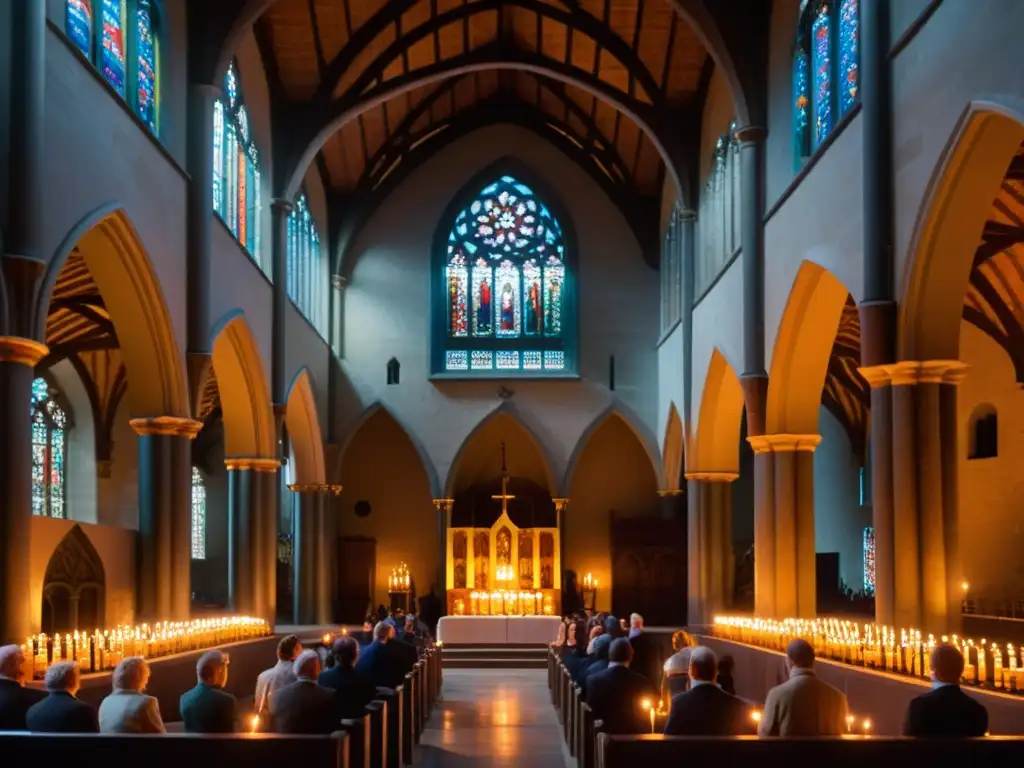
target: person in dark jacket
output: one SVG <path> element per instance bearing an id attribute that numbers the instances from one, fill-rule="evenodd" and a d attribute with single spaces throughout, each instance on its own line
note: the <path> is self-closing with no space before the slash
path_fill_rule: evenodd
<path id="1" fill-rule="evenodd" d="M 612 636 L 606 633 L 597 638 L 593 645 L 593 657 L 582 671 L 581 678 L 579 684 L 585 697 L 588 690 L 589 681 L 593 676 L 602 672 L 608 668 L 610 647 L 613 641 Z"/>
<path id="2" fill-rule="evenodd" d="M 321 672 L 317 680 L 318 685 L 335 690 L 340 718 L 355 719 L 365 714 L 365 707 L 376 697 L 376 686 L 370 678 L 355 668 L 359 655 L 359 645 L 352 637 L 341 637 L 333 643 L 332 654 L 336 662 L 334 666 Z"/>
<path id="3" fill-rule="evenodd" d="M 26 715 L 27 730 L 37 732 L 62 733 L 99 733 L 99 724 L 96 710 L 88 704 L 75 698 L 80 686 L 80 673 L 77 663 L 72 661 L 55 663 L 46 670 L 44 681 L 45 687 L 48 693 L 46 697 L 29 708 Z"/>
<path id="4" fill-rule="evenodd" d="M 630 666 L 631 670 L 646 677 L 653 686 L 658 687 L 661 681 L 661 668 L 656 637 L 644 632 L 643 617 L 636 613 L 630 615 L 630 628 L 627 635 L 633 648 L 633 659 Z"/>
<path id="5" fill-rule="evenodd" d="M 44 692 L 24 687 L 26 676 L 24 651 L 17 645 L 0 646 L 0 731 L 17 731 L 26 729 L 25 717 L 29 708 L 45 697 Z"/>
<path id="6" fill-rule="evenodd" d="M 237 719 L 236 697 L 223 690 L 227 682 L 229 659 L 227 654 L 216 650 L 204 653 L 197 662 L 197 685 L 180 697 L 179 708 L 186 732 L 216 734 L 231 733 L 236 730 Z"/>
<path id="7" fill-rule="evenodd" d="M 718 674 L 717 683 L 722 690 L 734 696 L 736 695 L 735 684 L 733 677 L 733 671 L 735 667 L 735 659 L 730 655 L 723 655 L 718 662 Z"/>
<path id="8" fill-rule="evenodd" d="M 593 711 L 595 718 L 604 721 L 603 731 L 612 734 L 641 734 L 649 731 L 648 710 L 653 705 L 657 694 L 646 678 L 631 671 L 629 667 L 633 652 L 628 639 L 623 637 L 609 642 L 607 668 L 587 676 L 585 699 Z"/>
<path id="9" fill-rule="evenodd" d="M 416 661 L 409 661 L 408 653 L 403 648 L 399 648 L 395 639 L 393 626 L 387 622 L 379 622 L 373 629 L 374 641 L 361 652 L 356 666 L 357 670 L 371 679 L 376 686 L 394 689 L 403 683 L 405 675 Z M 410 650 L 415 654 L 415 649 L 406 646 Z"/>
<path id="10" fill-rule="evenodd" d="M 755 733 L 755 725 L 749 709 L 741 700 L 723 691 L 716 683 L 718 671 L 717 659 L 712 649 L 699 645 L 691 650 L 689 661 L 690 690 L 673 697 L 671 701 L 670 713 L 664 731 L 665 735 L 708 736 L 727 736 Z"/>
<path id="11" fill-rule="evenodd" d="M 340 717 L 336 692 L 317 683 L 320 670 L 319 656 L 312 650 L 304 650 L 293 663 L 296 681 L 277 690 L 270 698 L 270 709 L 275 733 L 285 734 L 326 735 L 340 729 Z"/>
<path id="12" fill-rule="evenodd" d="M 912 700 L 908 708 L 903 731 L 905 736 L 924 737 L 980 737 L 986 735 L 988 728 L 988 716 L 986 708 L 979 702 L 961 690 L 959 682 L 964 670 L 964 658 L 957 648 L 948 644 L 939 644 L 932 653 L 931 663 L 933 690 Z"/>
<path id="13" fill-rule="evenodd" d="M 586 636 L 586 621 L 578 619 L 569 627 L 569 638 L 566 643 L 569 649 L 564 658 L 565 667 L 575 681 L 580 664 L 587 659 Z"/>

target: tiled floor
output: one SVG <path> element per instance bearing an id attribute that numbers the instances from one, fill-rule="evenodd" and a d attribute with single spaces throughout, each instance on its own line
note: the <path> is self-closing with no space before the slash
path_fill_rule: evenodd
<path id="1" fill-rule="evenodd" d="M 444 672 L 443 697 L 428 720 L 422 736 L 418 764 L 428 768 L 473 768 L 487 766 L 528 766 L 532 768 L 566 768 L 562 736 L 546 683 L 546 670 L 509 670 L 449 669 Z"/>

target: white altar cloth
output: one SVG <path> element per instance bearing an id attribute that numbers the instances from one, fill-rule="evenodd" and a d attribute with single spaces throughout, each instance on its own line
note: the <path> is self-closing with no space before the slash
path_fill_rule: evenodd
<path id="1" fill-rule="evenodd" d="M 548 645 L 557 638 L 558 628 L 561 618 L 553 616 L 445 616 L 438 621 L 437 640 L 445 644 L 454 645 L 470 644 L 475 645 Z"/>

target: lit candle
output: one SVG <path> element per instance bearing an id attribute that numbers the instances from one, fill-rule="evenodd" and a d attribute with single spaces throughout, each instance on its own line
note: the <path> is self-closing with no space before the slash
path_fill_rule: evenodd
<path id="1" fill-rule="evenodd" d="M 256 733 L 259 731 L 260 719 L 259 714 L 253 714 L 250 719 L 250 723 L 251 733 Z"/>

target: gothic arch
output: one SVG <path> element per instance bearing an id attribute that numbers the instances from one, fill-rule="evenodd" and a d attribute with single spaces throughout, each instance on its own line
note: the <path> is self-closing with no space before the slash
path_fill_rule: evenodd
<path id="1" fill-rule="evenodd" d="M 307 368 L 302 368 L 294 379 L 287 399 L 285 420 L 291 449 L 295 459 L 293 482 L 303 485 L 326 483 L 323 443 L 311 376 Z"/>
<path id="2" fill-rule="evenodd" d="M 105 571 L 101 558 L 82 528 L 76 523 L 61 540 L 50 557 L 45 573 L 43 584 L 42 624 L 44 632 L 62 631 L 97 626 L 105 619 L 104 611 Z M 80 610 L 87 607 L 89 616 Z"/>
<path id="3" fill-rule="evenodd" d="M 662 454 L 662 487 L 666 490 L 673 490 L 678 489 L 681 482 L 684 465 L 684 433 L 682 421 L 674 402 L 670 402 Z"/>
<path id="4" fill-rule="evenodd" d="M 713 351 L 705 377 L 694 449 L 689 455 L 686 468 L 687 472 L 717 472 L 739 474 L 739 445 L 744 404 L 743 394 L 739 378 L 725 356 L 716 347 Z"/>
<path id="5" fill-rule="evenodd" d="M 568 494 L 576 470 L 588 444 L 593 436 L 609 418 L 619 418 L 635 436 L 647 456 L 658 487 L 664 482 L 661 470 L 662 463 L 656 438 L 631 409 L 619 401 L 614 401 L 605 408 L 590 424 L 584 431 L 577 442 L 569 461 L 563 480 L 562 487 Z"/>
<path id="6" fill-rule="evenodd" d="M 899 288 L 899 308 L 898 359 L 917 361 L 958 359 L 962 308 L 977 250 L 992 202 L 996 197 L 1008 168 L 1024 139 L 1024 111 L 991 102 L 970 102 L 956 125 L 925 193 Z"/>
<path id="7" fill-rule="evenodd" d="M 399 426 L 415 449 L 427 478 L 432 498 L 440 498 L 442 494 L 442 488 L 434 465 L 425 449 L 413 431 L 389 408 L 382 402 L 378 400 L 370 404 L 359 416 L 347 431 L 347 435 L 338 452 L 338 462 L 332 475 L 344 481 L 341 474 L 346 454 L 356 436 L 367 422 L 379 412 L 383 412 Z"/>
<path id="8" fill-rule="evenodd" d="M 452 497 L 456 489 L 460 466 L 475 438 L 491 424 L 499 419 L 507 418 L 526 436 L 539 458 L 548 489 L 554 498 L 562 494 L 551 458 L 537 434 L 510 402 L 506 400 L 484 417 L 465 437 L 450 463 L 444 487 L 446 497 Z M 515 467 L 510 467 L 510 474 L 516 475 Z"/>
<path id="9" fill-rule="evenodd" d="M 127 394 L 133 417 L 167 416 L 190 417 L 190 404 L 184 363 L 158 279 L 135 229 L 120 204 L 110 203 L 95 210 L 80 221 L 66 237 L 50 261 L 35 299 L 33 333 L 35 338 L 45 339 L 51 299 L 60 272 L 74 249 L 80 253 L 103 299 L 115 331 L 130 383 Z"/>
<path id="10" fill-rule="evenodd" d="M 767 400 L 766 429 L 767 434 L 817 434 L 822 392 L 836 334 L 849 291 L 831 272 L 809 261 L 804 261 L 798 271 L 781 319 L 771 359 Z"/>
<path id="11" fill-rule="evenodd" d="M 230 457 L 247 458 L 274 458 L 277 454 L 275 426 L 265 368 L 257 343 L 241 310 L 234 310 L 217 323 L 214 330 L 212 361 L 216 374 L 225 430 L 225 454 Z"/>

